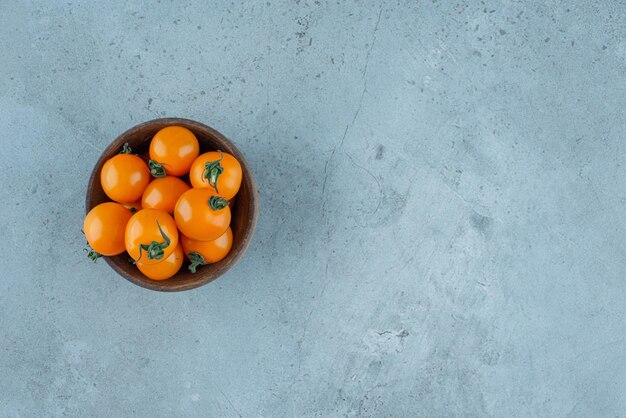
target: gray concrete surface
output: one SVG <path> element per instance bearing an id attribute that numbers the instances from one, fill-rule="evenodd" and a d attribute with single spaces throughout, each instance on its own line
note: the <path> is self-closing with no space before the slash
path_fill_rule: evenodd
<path id="1" fill-rule="evenodd" d="M 622 2 L 491 1 L 355 2 L 298 1 L 226 2 L 151 2 L 0 2 L 0 231 L 5 249 L 0 262 L 0 417 L 370 416 L 401 417 L 626 416 L 626 82 L 626 5 Z M 188 117 L 210 124 L 232 138 L 247 155 L 259 185 L 261 211 L 256 239 L 243 261 L 215 284 L 181 294 L 161 294 L 138 288 L 119 277 L 103 262 L 93 265 L 84 257 L 81 230 L 86 179 L 101 150 L 118 134 L 138 122 L 164 116 Z"/>

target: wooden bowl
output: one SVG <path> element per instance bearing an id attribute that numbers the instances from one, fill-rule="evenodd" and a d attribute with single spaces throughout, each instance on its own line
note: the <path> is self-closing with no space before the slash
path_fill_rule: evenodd
<path id="1" fill-rule="evenodd" d="M 176 275 L 166 280 L 158 281 L 147 278 L 131 263 L 129 255 L 125 252 L 120 255 L 103 258 L 117 273 L 133 283 L 148 289 L 167 292 L 189 290 L 206 284 L 216 279 L 232 267 L 243 255 L 251 242 L 256 225 L 258 214 L 258 197 L 254 179 L 249 166 L 243 155 L 230 140 L 214 129 L 196 121 L 177 118 L 163 118 L 142 123 L 128 130 L 116 138 L 104 151 L 95 165 L 88 183 L 86 198 L 86 213 L 99 204 L 110 200 L 104 192 L 100 182 L 100 174 L 103 164 L 121 150 L 125 142 L 132 147 L 133 153 L 142 154 L 148 151 L 150 141 L 157 131 L 167 126 L 174 125 L 186 127 L 194 133 L 200 143 L 200 153 L 217 150 L 221 150 L 232 154 L 241 164 L 243 175 L 242 183 L 236 198 L 236 204 L 232 212 L 231 226 L 233 233 L 233 245 L 229 254 L 220 262 L 199 267 L 195 274 L 189 271 L 186 262 Z"/>

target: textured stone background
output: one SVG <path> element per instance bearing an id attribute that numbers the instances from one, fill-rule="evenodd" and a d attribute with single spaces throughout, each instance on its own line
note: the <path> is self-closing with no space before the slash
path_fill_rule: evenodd
<path id="1" fill-rule="evenodd" d="M 394 2 L 256 1 L 224 3 L 161 1 L 140 6 L 138 2 L 0 2 L 0 232 L 5 248 L 0 263 L 0 416 L 409 416 L 625 416 L 626 406 L 626 24 L 626 6 L 623 2 L 551 1 L 450 1 Z M 118 134 L 139 122 L 163 116 L 189 117 L 212 125 L 234 140 L 250 161 L 259 187 L 261 210 L 255 241 L 242 261 L 217 283 L 177 295 L 142 290 L 114 274 L 105 263 L 91 264 L 83 255 L 82 217 L 87 176 L 103 148 Z"/>

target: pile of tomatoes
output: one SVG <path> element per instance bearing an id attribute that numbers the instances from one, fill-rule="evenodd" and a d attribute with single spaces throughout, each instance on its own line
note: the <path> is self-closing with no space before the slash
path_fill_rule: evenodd
<path id="1" fill-rule="evenodd" d="M 179 126 L 169 126 L 158 131 L 151 140 L 148 157 L 133 154 L 127 143 L 119 153 L 105 162 L 102 168 L 100 179 L 103 190 L 112 201 L 97 205 L 87 215 L 84 221 L 84 230 L 90 249 L 85 250 L 94 261 L 101 256 L 113 256 L 127 251 L 132 261 L 146 277 L 156 280 L 168 279 L 179 271 L 186 255 L 190 262 L 189 268 L 194 274 L 198 266 L 220 261 L 228 254 L 232 246 L 233 234 L 230 226 L 232 201 L 240 187 L 242 179 L 242 168 L 236 158 L 226 152 L 214 151 L 199 154 L 199 143 L 194 134 L 186 128 Z"/>

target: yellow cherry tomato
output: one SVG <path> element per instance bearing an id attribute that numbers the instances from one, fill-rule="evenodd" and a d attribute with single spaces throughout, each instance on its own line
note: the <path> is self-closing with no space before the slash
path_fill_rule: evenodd
<path id="1" fill-rule="evenodd" d="M 136 263 L 136 265 L 141 272 L 147 277 L 154 280 L 164 280 L 172 277 L 179 271 L 182 265 L 184 256 L 181 244 L 179 243 L 172 254 L 162 261 L 156 264 L 148 264 Z"/>
<path id="2" fill-rule="evenodd" d="M 160 262 L 167 258 L 175 249 L 178 243 L 179 237 L 175 222 L 169 214 L 161 210 L 155 209 L 142 209 L 133 215 L 128 222 L 125 233 L 125 247 L 129 254 L 137 264 L 139 262 L 145 265 L 155 264 Z"/>
<path id="3" fill-rule="evenodd" d="M 96 206 L 90 210 L 84 220 L 83 230 L 87 240 L 92 249 L 100 255 L 111 256 L 120 254 L 125 252 L 124 237 L 126 226 L 132 215 L 130 210 L 117 203 L 111 202 L 107 202 Z M 98 256 L 90 254 L 92 258 Z"/>
<path id="4" fill-rule="evenodd" d="M 215 195 L 212 191 L 206 188 L 194 188 L 187 191 L 181 195 L 176 205 L 174 212 L 174 216 L 176 224 L 181 233 L 193 239 L 201 241 L 211 241 L 221 236 L 229 226 L 231 219 L 231 213 L 227 200 Z"/>
<path id="5" fill-rule="evenodd" d="M 143 194 L 142 201 L 142 207 L 147 208 L 160 209 L 169 213 L 173 212 L 177 201 L 184 192 L 190 189 L 190 186 L 180 179 L 176 177 L 167 176 L 163 178 L 158 178 L 152 181 L 146 188 Z"/>
<path id="6" fill-rule="evenodd" d="M 189 129 L 179 126 L 168 126 L 157 132 L 151 141 L 149 149 L 151 172 L 155 177 L 164 177 L 165 174 L 173 176 L 181 176 L 188 173 L 192 163 L 199 156 L 199 144 L 196 137 Z"/>
<path id="7" fill-rule="evenodd" d="M 148 167 L 144 161 L 138 156 L 130 154 L 118 154 L 105 162 L 102 168 L 100 177 L 103 190 L 110 199 L 120 203 L 131 203 L 140 199 L 144 191 L 150 180 L 150 175 Z"/>
<path id="8" fill-rule="evenodd" d="M 195 159 L 190 169 L 189 176 L 192 186 L 196 188 L 208 188 L 216 194 L 228 200 L 232 199 L 236 194 L 240 187 L 242 179 L 242 169 L 240 164 L 237 159 L 230 154 L 225 152 L 218 151 L 204 153 Z"/>
<path id="9" fill-rule="evenodd" d="M 183 247 L 184 252 L 192 263 L 188 268 L 195 274 L 197 266 L 211 263 L 215 263 L 223 259 L 231 250 L 233 242 L 233 236 L 231 228 L 229 226 L 226 231 L 218 238 L 212 241 L 199 241 L 191 239 L 183 235 L 180 236 L 180 241 Z"/>

